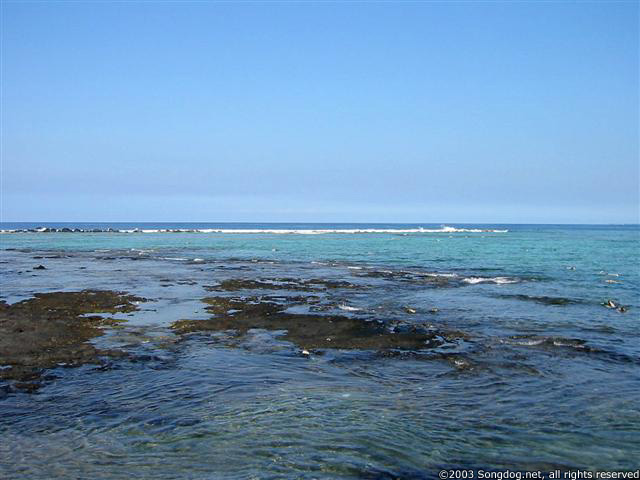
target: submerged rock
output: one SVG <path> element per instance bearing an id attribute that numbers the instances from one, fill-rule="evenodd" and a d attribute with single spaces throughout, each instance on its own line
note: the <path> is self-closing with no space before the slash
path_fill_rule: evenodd
<path id="1" fill-rule="evenodd" d="M 105 313 L 127 313 L 138 309 L 134 302 L 145 301 L 142 298 L 118 292 L 85 290 L 80 292 L 60 292 L 36 294 L 34 298 L 11 304 L 0 302 L 0 366 L 0 379 L 15 380 L 19 382 L 32 382 L 34 386 L 25 386 L 24 390 L 31 391 L 38 387 L 43 369 L 61 366 L 71 367 L 89 363 L 99 363 L 99 356 L 117 352 L 98 350 L 87 341 L 102 334 L 104 326 L 117 324 L 122 321 L 106 318 L 96 314 Z"/>
<path id="2" fill-rule="evenodd" d="M 261 316 L 241 314 L 224 315 L 206 320 L 183 320 L 173 323 L 172 328 L 179 333 L 186 333 L 200 331 L 219 331 L 234 330 L 243 335 L 250 329 L 259 328 L 270 330 L 287 330 L 282 338 L 295 344 L 304 349 L 319 349 L 326 348 L 376 350 L 393 348 L 402 349 L 419 349 L 425 346 L 427 341 L 433 340 L 436 335 L 429 333 L 391 333 L 381 324 L 340 316 L 330 316 L 306 314 L 279 313 L 268 316 Z"/>
<path id="3" fill-rule="evenodd" d="M 548 305 L 554 305 L 558 306 L 582 303 L 584 301 L 577 299 L 563 297 L 541 296 L 528 295 L 522 294 L 501 294 L 496 296 L 497 298 L 521 300 L 524 301 L 529 301 L 541 304 Z"/>
<path id="4" fill-rule="evenodd" d="M 364 288 L 363 286 L 357 285 L 344 281 L 314 279 L 306 280 L 291 278 L 274 278 L 272 279 L 261 279 L 257 280 L 249 279 L 230 279 L 222 281 L 218 285 L 204 287 L 210 291 L 229 292 L 243 290 L 286 290 L 309 291 L 319 291 L 329 289 L 347 288 L 351 289 L 356 288 Z"/>
<path id="5" fill-rule="evenodd" d="M 215 315 L 207 320 L 181 320 L 173 323 L 171 327 L 178 334 L 209 331 L 235 331 L 240 337 L 252 329 L 262 329 L 274 331 L 286 331 L 281 338 L 294 344 L 304 351 L 329 348 L 337 349 L 386 350 L 392 349 L 409 350 L 417 350 L 441 345 L 445 340 L 440 334 L 413 326 L 404 330 L 392 329 L 382 322 L 338 315 L 326 315 L 306 313 L 290 313 L 286 311 L 292 301 L 297 302 L 308 301 L 308 297 L 285 297 L 285 304 L 272 298 L 252 297 L 208 297 L 202 300 L 208 304 L 207 310 Z"/>
<path id="6" fill-rule="evenodd" d="M 353 276 L 367 278 L 376 278 L 393 281 L 397 281 L 409 283 L 425 287 L 435 288 L 460 286 L 460 280 L 449 275 L 434 273 L 406 271 L 402 270 L 397 271 L 389 270 L 371 270 L 363 271 L 359 270 L 352 272 Z"/>

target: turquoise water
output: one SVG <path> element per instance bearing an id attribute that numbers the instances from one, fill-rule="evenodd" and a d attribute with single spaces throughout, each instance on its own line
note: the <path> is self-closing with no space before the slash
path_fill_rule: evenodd
<path id="1" fill-rule="evenodd" d="M 41 292 L 94 288 L 125 290 L 154 300 L 128 319 L 127 327 L 98 338 L 97 343 L 136 351 L 147 361 L 121 362 L 110 369 L 56 369 L 55 378 L 35 394 L 7 393 L 0 399 L 0 476 L 35 478 L 345 478 L 432 478 L 444 467 L 550 470 L 554 468 L 635 469 L 640 457 L 640 230 L 636 226 L 452 225 L 459 229 L 504 230 L 508 232 L 346 233 L 306 234 L 176 233 L 1 233 L 1 299 L 11 303 Z M 370 351 L 334 350 L 306 357 L 272 331 L 251 331 L 241 344 L 231 344 L 218 334 L 195 334 L 167 349 L 152 340 L 174 334 L 167 328 L 174 320 L 208 318 L 200 299 L 209 294 L 203 287 L 228 279 L 268 279 L 281 278 L 345 280 L 367 288 L 326 292 L 327 311 L 369 320 L 413 322 L 464 332 L 469 338 L 436 353 L 383 356 Z M 366 228 L 382 230 L 441 229 L 441 225 L 352 225 L 144 224 L 74 225 L 70 229 L 315 229 L 348 230 Z M 446 287 L 427 286 L 420 280 L 429 274 L 448 279 Z M 622 312 L 601 305 L 610 299 L 627 310 Z M 3 230 L 42 226 L 1 224 Z M 47 270 L 31 270 L 42 263 Z"/>

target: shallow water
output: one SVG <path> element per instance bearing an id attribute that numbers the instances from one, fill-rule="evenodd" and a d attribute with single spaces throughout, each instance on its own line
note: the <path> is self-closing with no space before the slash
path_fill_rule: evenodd
<path id="1" fill-rule="evenodd" d="M 15 233 L 0 234 L 1 299 L 12 303 L 42 292 L 100 289 L 126 291 L 152 300 L 133 313 L 118 316 L 128 322 L 94 341 L 99 346 L 121 348 L 136 354 L 131 359 L 75 368 L 59 368 L 36 394 L 19 393 L 0 383 L 0 478 L 71 478 L 432 478 L 443 467 L 534 469 L 570 468 L 637 469 L 640 452 L 640 330 L 640 229 L 636 226 L 454 225 L 459 228 L 509 230 L 505 232 L 266 234 L 210 233 Z M 348 282 L 358 287 L 320 290 L 320 313 L 461 332 L 466 335 L 432 350 L 384 352 L 330 349 L 303 355 L 300 346 L 284 341 L 281 332 L 254 329 L 240 339 L 227 332 L 203 332 L 180 336 L 168 327 L 176 320 L 210 318 L 201 299 L 215 294 L 205 288 L 229 279 L 317 279 Z M 120 225 L 113 228 L 382 229 L 440 229 L 440 225 L 199 225 Z M 627 308 L 623 313 L 601 305 L 609 299 Z M 287 290 L 259 291 L 246 294 L 284 294 Z M 38 227 L 1 224 L 1 229 Z"/>

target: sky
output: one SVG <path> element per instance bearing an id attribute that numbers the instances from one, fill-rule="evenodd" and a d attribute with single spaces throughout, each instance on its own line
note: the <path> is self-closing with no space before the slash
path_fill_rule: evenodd
<path id="1" fill-rule="evenodd" d="M 639 2 L 329 2 L 321 3 L 129 2 L 21 2 L 1 1 L 1 167 L 0 220 L 5 221 L 381 222 L 574 223 L 639 223 L 640 202 L 639 141 Z"/>

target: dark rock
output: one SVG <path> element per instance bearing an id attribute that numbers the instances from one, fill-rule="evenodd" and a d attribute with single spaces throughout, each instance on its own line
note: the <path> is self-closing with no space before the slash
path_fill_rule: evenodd
<path id="1" fill-rule="evenodd" d="M 561 306 L 565 305 L 581 303 L 581 301 L 576 299 L 569 298 L 563 297 L 539 296 L 526 295 L 522 294 L 501 294 L 495 296 L 499 298 L 510 299 L 516 299 L 518 300 L 535 302 L 540 304 Z"/>
<path id="2" fill-rule="evenodd" d="M 43 369 L 65 366 L 73 367 L 85 364 L 100 363 L 99 356 L 110 355 L 110 351 L 100 351 L 87 341 L 92 338 L 103 334 L 102 327 L 116 324 L 122 321 L 105 318 L 96 314 L 103 313 L 127 313 L 138 309 L 134 303 L 145 299 L 122 293 L 109 291 L 87 291 L 77 292 L 60 292 L 36 294 L 34 298 L 11 304 L 0 301 L 0 365 L 10 367 L 0 370 L 0 379 L 6 379 L 27 382 L 41 379 Z M 24 386 L 29 391 L 38 387 Z"/>
<path id="3" fill-rule="evenodd" d="M 45 270 L 46 268 L 46 267 L 42 265 L 39 265 L 33 268 L 35 270 Z"/>
<path id="4" fill-rule="evenodd" d="M 210 291 L 227 291 L 250 290 L 266 289 L 267 290 L 286 290 L 309 291 L 319 291 L 329 289 L 336 289 L 343 288 L 347 289 L 364 288 L 363 286 L 354 284 L 344 281 L 324 280 L 316 279 L 304 280 L 293 278 L 275 278 L 271 279 L 261 279 L 257 280 L 249 279 L 231 279 L 222 281 L 219 285 L 204 287 Z"/>
<path id="5" fill-rule="evenodd" d="M 208 331 L 234 331 L 241 336 L 251 329 L 283 330 L 287 332 L 282 338 L 293 343 L 303 350 L 310 351 L 329 348 L 343 349 L 380 350 L 398 349 L 403 350 L 418 350 L 440 346 L 445 340 L 441 335 L 416 328 L 393 332 L 382 322 L 336 315 L 304 314 L 289 313 L 285 310 L 292 304 L 287 301 L 305 301 L 306 296 L 290 297 L 283 303 L 274 297 L 209 297 L 202 300 L 209 305 L 206 310 L 216 315 L 208 320 L 181 320 L 173 323 L 171 327 L 177 334 Z"/>
<path id="6" fill-rule="evenodd" d="M 8 395 L 11 391 L 11 389 L 9 385 L 0 385 L 0 400 L 7 397 Z"/>
<path id="7" fill-rule="evenodd" d="M 37 382 L 15 382 L 13 385 L 14 388 L 20 391 L 23 391 L 27 393 L 32 393 L 36 391 L 40 388 L 41 384 Z"/>
<path id="8" fill-rule="evenodd" d="M 376 278 L 393 281 L 399 281 L 430 288 L 434 288 L 453 287 L 460 286 L 460 280 L 436 274 L 432 274 L 419 272 L 405 271 L 379 270 L 370 270 L 362 271 L 359 270 L 352 272 L 352 276 L 363 277 Z"/>

